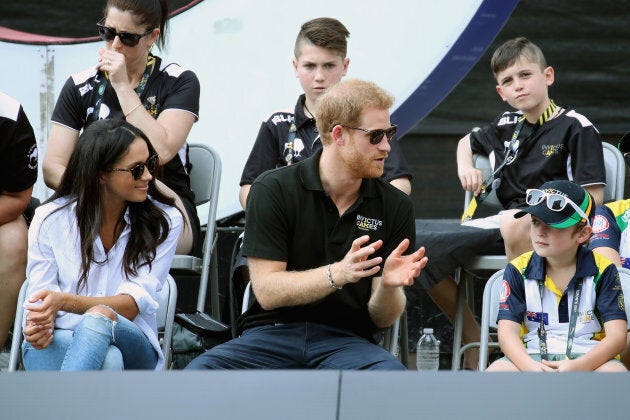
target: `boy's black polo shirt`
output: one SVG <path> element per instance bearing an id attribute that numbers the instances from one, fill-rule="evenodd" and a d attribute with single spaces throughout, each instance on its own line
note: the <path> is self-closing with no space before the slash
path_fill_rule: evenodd
<path id="1" fill-rule="evenodd" d="M 415 250 L 415 222 L 412 201 L 408 196 L 379 178 L 363 180 L 359 200 L 340 218 L 336 206 L 323 190 L 319 174 L 320 149 L 312 157 L 297 164 L 265 172 L 253 183 L 248 199 L 243 254 L 247 256 L 287 262 L 287 271 L 302 271 L 319 267 L 342 260 L 350 248 L 353 240 L 366 234 L 370 236 L 370 243 L 379 239 L 383 239 L 383 246 L 371 257 L 382 256 L 384 260 L 405 237 L 411 241 L 407 254 Z M 257 303 L 240 318 L 239 325 L 240 330 L 259 325 L 305 321 L 321 323 L 343 328 L 370 339 L 376 328 L 370 318 L 367 306 L 371 292 L 371 278 L 363 278 L 356 284 L 348 285 L 317 302 L 302 306 L 265 311 Z M 322 269 L 322 282 L 326 283 L 327 279 Z"/>
<path id="2" fill-rule="evenodd" d="M 517 156 L 513 163 L 505 166 L 497 176 L 502 181 L 496 192 L 499 199 L 505 209 L 521 208 L 525 206 L 525 194 L 527 188 L 537 188 L 547 181 L 568 179 L 583 186 L 596 185 L 605 185 L 606 180 L 601 138 L 597 130 L 587 118 L 573 110 L 567 108 L 563 113 L 535 129 L 533 125 L 526 122 L 519 136 L 520 143 Z M 495 158 L 493 168 L 498 167 L 504 160 L 507 145 L 510 141 L 522 112 L 506 112 L 497 117 L 493 122 L 470 134 L 470 144 L 472 152 Z"/>

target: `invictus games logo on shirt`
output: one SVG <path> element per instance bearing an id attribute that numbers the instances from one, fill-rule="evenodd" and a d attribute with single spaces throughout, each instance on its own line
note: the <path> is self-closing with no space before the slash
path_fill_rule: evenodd
<path id="1" fill-rule="evenodd" d="M 564 148 L 564 144 L 556 144 L 554 145 L 543 145 L 541 146 L 542 150 L 542 155 L 545 157 L 550 157 L 550 156 L 559 154 Z"/>
<path id="2" fill-rule="evenodd" d="M 368 218 L 361 215 L 357 215 L 357 227 L 361 230 L 377 230 L 383 225 L 383 221 L 373 218 Z"/>

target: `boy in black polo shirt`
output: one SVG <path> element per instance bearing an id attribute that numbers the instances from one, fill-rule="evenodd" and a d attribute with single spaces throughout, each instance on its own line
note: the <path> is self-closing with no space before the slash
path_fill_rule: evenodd
<path id="1" fill-rule="evenodd" d="M 331 86 L 339 82 L 346 74 L 350 61 L 346 55 L 349 32 L 343 24 L 336 19 L 323 17 L 310 20 L 303 24 L 295 42 L 293 66 L 304 92 L 298 99 L 294 109 L 274 112 L 262 124 L 243 171 L 240 183 L 241 187 L 239 199 L 244 210 L 247 197 L 251 185 L 258 175 L 267 170 L 296 163 L 308 157 L 321 148 L 321 142 L 315 119 L 318 108 L 319 97 Z M 411 174 L 397 140 L 391 142 L 392 150 L 387 159 L 383 178 L 408 194 L 411 190 L 410 180 Z"/>
<path id="2" fill-rule="evenodd" d="M 380 178 L 397 127 L 391 125 L 389 111 L 394 99 L 373 83 L 349 79 L 334 85 L 320 99 L 317 125 L 322 137 L 322 149 L 300 163 L 264 173 L 254 183 L 247 203 L 245 237 L 242 251 L 248 258 L 255 303 L 239 319 L 241 336 L 211 349 L 191 362 L 186 369 L 285 369 L 298 368 L 403 370 L 404 366 L 391 354 L 374 342 L 373 333 L 394 323 L 405 308 L 406 301 L 403 287 L 411 285 L 427 261 L 423 247 L 414 252 L 415 228 L 413 205 L 409 197 Z"/>

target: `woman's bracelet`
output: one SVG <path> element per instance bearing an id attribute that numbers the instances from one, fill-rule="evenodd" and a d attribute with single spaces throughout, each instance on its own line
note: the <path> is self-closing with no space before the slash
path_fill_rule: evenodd
<path id="1" fill-rule="evenodd" d="M 76 294 L 74 294 L 73 304 L 72 306 L 71 313 L 75 313 L 76 309 L 77 300 L 78 298 Z"/>
<path id="2" fill-rule="evenodd" d="M 326 273 L 328 281 L 331 287 L 338 290 L 341 290 L 343 286 L 340 286 L 335 283 L 332 276 L 331 271 L 331 265 L 333 264 L 328 264 L 326 268 Z"/>
<path id="3" fill-rule="evenodd" d="M 135 106 L 128 112 L 124 114 L 125 119 L 126 118 L 131 114 L 138 108 L 141 106 L 142 106 L 142 102 Z"/>

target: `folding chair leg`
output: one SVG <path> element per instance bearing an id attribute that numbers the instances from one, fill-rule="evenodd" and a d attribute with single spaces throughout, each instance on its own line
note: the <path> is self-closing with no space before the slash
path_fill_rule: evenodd
<path id="1" fill-rule="evenodd" d="M 456 311 L 454 325 L 454 332 L 452 350 L 452 364 L 451 369 L 455 371 L 460 370 L 461 350 L 462 342 L 463 320 L 464 310 L 466 303 L 466 289 L 467 277 L 463 269 L 460 267 L 456 269 L 455 278 L 458 284 L 457 290 L 457 296 Z"/>
<path id="2" fill-rule="evenodd" d="M 408 332 L 407 313 L 405 309 L 402 314 L 400 320 L 400 356 L 401 362 L 405 367 L 409 368 L 409 362 L 408 358 L 409 354 L 408 337 Z"/>

